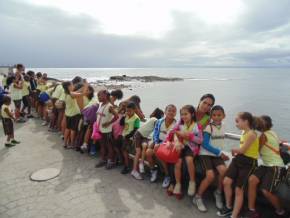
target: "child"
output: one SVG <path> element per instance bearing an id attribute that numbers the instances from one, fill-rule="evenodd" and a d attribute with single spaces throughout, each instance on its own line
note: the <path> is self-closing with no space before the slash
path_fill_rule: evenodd
<path id="1" fill-rule="evenodd" d="M 11 85 L 11 97 L 14 103 L 15 107 L 15 114 L 16 122 L 24 122 L 26 121 L 22 118 L 21 117 L 21 111 L 22 93 L 23 86 L 22 71 L 18 69 L 17 70 L 15 76 L 13 79 L 13 83 Z"/>
<path id="2" fill-rule="evenodd" d="M 136 107 L 135 103 L 131 102 L 129 102 L 126 107 L 126 115 L 123 120 L 120 121 L 124 128 L 122 135 L 123 136 L 122 149 L 123 156 L 124 162 L 124 167 L 122 171 L 121 172 L 122 174 L 126 174 L 130 172 L 129 169 L 129 152 L 132 142 L 132 138 L 135 133 L 140 127 L 140 119 L 135 112 L 136 108 Z"/>
<path id="3" fill-rule="evenodd" d="M 101 160 L 96 164 L 96 168 L 102 167 L 102 166 L 106 165 L 106 168 L 109 169 L 113 168 L 115 165 L 114 158 L 114 154 L 112 142 L 112 124 L 118 119 L 118 115 L 117 113 L 110 102 L 110 93 L 106 90 L 102 90 L 98 92 L 98 99 L 100 103 L 100 105 L 97 112 L 97 119 L 95 123 L 96 124 L 98 125 L 99 130 L 101 133 L 102 137 L 100 141 L 100 146 Z M 94 143 L 96 143 L 95 140 Z"/>
<path id="4" fill-rule="evenodd" d="M 244 189 L 247 184 L 248 178 L 257 166 L 257 161 L 259 154 L 259 140 L 257 134 L 254 129 L 256 122 L 254 118 L 251 113 L 247 112 L 242 112 L 237 115 L 236 120 L 236 127 L 243 131 L 240 140 L 240 148 L 236 148 L 232 149 L 232 154 L 234 157 L 227 171 L 223 182 L 225 195 L 226 204 L 224 208 L 217 213 L 218 216 L 227 216 L 231 215 L 232 218 L 237 218 L 239 214 L 243 204 L 244 193 Z M 234 206 L 232 203 L 233 192 L 232 185 L 235 184 L 235 197 Z"/>
<path id="5" fill-rule="evenodd" d="M 187 105 L 182 107 L 180 111 L 181 119 L 179 123 L 169 135 L 168 138 L 172 138 L 175 134 L 181 144 L 180 157 L 178 161 L 175 165 L 175 169 L 174 176 L 175 174 L 176 183 L 173 187 L 174 179 L 172 177 L 171 184 L 168 189 L 168 195 L 174 194 L 178 200 L 182 197 L 181 183 L 182 163 L 182 159 L 184 158 L 186 162 L 189 176 L 190 178 L 188 189 L 188 195 L 193 196 L 196 190 L 195 175 L 194 157 L 199 154 L 199 145 L 203 142 L 202 126 L 196 122 L 196 112 L 194 107 L 190 105 Z"/>
<path id="6" fill-rule="evenodd" d="M 14 132 L 13 121 L 15 121 L 15 119 L 10 109 L 11 102 L 11 98 L 8 96 L 4 96 L 3 99 L 3 104 L 1 108 L 1 114 L 4 133 L 7 137 L 5 144 L 6 147 L 10 147 L 15 146 L 15 145 L 20 143 L 20 142 L 15 140 L 14 137 Z"/>
<path id="7" fill-rule="evenodd" d="M 110 94 L 110 101 L 112 105 L 116 108 L 117 106 L 116 107 L 115 103 L 117 100 L 121 100 L 123 98 L 123 94 L 122 90 L 116 89 L 118 90 L 113 90 Z"/>
<path id="8" fill-rule="evenodd" d="M 136 152 L 134 158 L 133 169 L 131 173 L 131 174 L 134 178 L 138 180 L 142 180 L 143 179 L 140 173 L 144 173 L 145 172 L 144 167 L 145 151 L 146 152 L 148 145 L 149 138 L 154 129 L 157 120 L 162 118 L 164 114 L 163 111 L 158 108 L 156 108 L 152 113 L 149 120 L 141 127 L 140 127 L 134 135 L 133 144 L 135 147 Z M 139 172 L 137 171 L 138 165 L 139 162 Z M 141 160 L 138 159 L 142 158 L 141 159 Z"/>
<path id="9" fill-rule="evenodd" d="M 84 93 L 73 92 L 74 88 L 73 84 L 69 81 L 67 82 L 63 82 L 62 86 L 63 86 L 64 91 L 65 95 L 64 100 L 65 98 L 65 103 L 66 107 L 65 108 L 66 128 L 64 134 L 64 148 L 74 148 L 74 144 L 77 130 L 78 130 L 79 121 L 81 117 L 80 109 L 79 108 L 75 99 L 76 97 L 85 95 L 84 94 Z M 86 87 L 89 84 L 85 84 Z"/>
<path id="10" fill-rule="evenodd" d="M 250 218 L 256 218 L 261 217 L 256 210 L 256 204 L 257 187 L 259 186 L 266 199 L 268 199 L 275 209 L 277 215 L 282 217 L 285 213 L 285 211 L 282 207 L 281 203 L 279 199 L 274 193 L 275 190 L 281 181 L 282 172 L 285 168 L 283 161 L 280 155 L 279 147 L 280 141 L 276 133 L 272 129 L 272 119 L 268 116 L 260 116 L 262 126 L 261 124 L 257 129 L 262 132 L 259 142 L 260 146 L 260 156 L 263 162 L 263 164 L 256 169 L 249 179 L 248 200 L 248 206 L 249 210 L 245 217 Z"/>
<path id="11" fill-rule="evenodd" d="M 215 198 L 216 202 L 216 207 L 221 210 L 223 207 L 222 190 L 223 192 L 222 185 L 223 179 L 227 168 L 224 161 L 230 159 L 222 151 L 224 147 L 225 137 L 225 132 L 224 125 L 222 122 L 225 117 L 225 113 L 223 107 L 216 105 L 211 110 L 211 123 L 205 128 L 203 137 L 204 137 L 201 149 L 199 158 L 203 167 L 205 170 L 205 177 L 202 181 L 199 187 L 198 191 L 193 200 L 193 202 L 202 213 L 208 211 L 203 202 L 202 197 L 204 193 L 210 185 L 215 179 L 215 171 L 217 171 L 219 175 L 218 181 L 218 185 L 217 189 L 214 193 Z"/>
<path id="12" fill-rule="evenodd" d="M 153 134 L 153 142 L 151 146 L 146 150 L 146 158 L 149 163 L 151 173 L 150 182 L 156 182 L 158 173 L 158 169 L 155 165 L 154 155 L 154 151 L 157 150 L 159 146 L 162 142 L 166 140 L 167 134 L 173 129 L 176 122 L 175 118 L 177 109 L 175 105 L 169 104 L 171 105 L 166 106 L 165 111 L 165 118 L 162 118 L 158 120 L 155 126 Z M 170 183 L 170 178 L 167 164 L 163 161 L 159 160 L 162 164 L 165 176 L 162 185 L 163 188 L 168 188 L 168 187 Z"/>
<path id="13" fill-rule="evenodd" d="M 21 111 L 24 115 L 26 107 L 27 109 L 27 116 L 28 118 L 32 118 L 33 116 L 31 114 L 31 107 L 30 96 L 29 96 L 31 91 L 30 84 L 30 77 L 27 75 L 24 76 L 24 77 L 22 93 L 23 96 L 22 97 L 23 106 Z"/>

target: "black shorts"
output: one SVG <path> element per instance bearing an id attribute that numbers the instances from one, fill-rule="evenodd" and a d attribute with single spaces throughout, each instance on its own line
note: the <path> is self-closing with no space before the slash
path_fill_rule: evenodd
<path id="1" fill-rule="evenodd" d="M 233 180 L 236 186 L 240 188 L 245 188 L 247 184 L 248 180 L 248 179 L 252 173 L 253 173 L 257 166 L 257 160 L 254 159 L 243 155 L 239 155 L 234 158 L 233 158 L 231 163 L 226 173 L 225 177 L 227 177 Z"/>
<path id="2" fill-rule="evenodd" d="M 115 139 L 115 138 L 111 141 L 113 141 L 113 146 L 119 149 L 123 148 L 122 147 L 123 138 L 121 135 L 117 137 L 119 138 Z"/>
<path id="3" fill-rule="evenodd" d="M 189 156 L 190 157 L 194 157 L 194 153 L 193 152 L 189 146 L 184 146 L 184 148 L 182 150 L 180 154 L 180 158 L 184 158 Z"/>
<path id="4" fill-rule="evenodd" d="M 253 175 L 255 175 L 260 181 L 259 188 L 262 190 L 266 190 L 272 193 L 272 192 L 276 191 L 276 189 L 279 185 L 283 177 L 285 170 L 285 168 L 281 167 L 274 167 L 260 166 L 254 171 Z"/>
<path id="5" fill-rule="evenodd" d="M 30 107 L 31 106 L 30 99 L 29 95 L 25 95 L 27 96 L 23 96 L 22 99 L 22 100 L 24 107 Z"/>
<path id="6" fill-rule="evenodd" d="M 136 148 L 141 148 L 143 147 L 143 143 L 147 143 L 148 145 L 149 140 L 146 138 L 142 136 L 140 132 L 136 131 L 136 133 L 134 135 L 133 140 L 133 144 L 135 147 Z"/>
<path id="7" fill-rule="evenodd" d="M 71 117 L 66 116 L 66 128 L 70 130 L 77 131 L 78 129 L 79 122 L 81 118 L 81 115 L 79 114 L 76 115 Z"/>
<path id="8" fill-rule="evenodd" d="M 215 170 L 218 166 L 223 165 L 225 165 L 224 160 L 220 157 L 205 155 L 200 155 L 199 158 L 203 168 L 206 171 L 211 170 Z"/>
<path id="9" fill-rule="evenodd" d="M 16 108 L 21 108 L 21 104 L 22 100 L 13 100 L 15 107 Z"/>
<path id="10" fill-rule="evenodd" d="M 122 148 L 123 150 L 129 152 L 130 154 L 133 149 L 134 151 L 133 146 L 133 141 L 130 139 L 126 139 L 128 138 L 123 137 L 122 142 Z"/>
<path id="11" fill-rule="evenodd" d="M 14 133 L 14 128 L 12 119 L 8 118 L 2 118 L 2 122 L 5 136 L 6 135 L 13 135 Z"/>
<path id="12" fill-rule="evenodd" d="M 101 144 L 105 145 L 112 144 L 113 136 L 112 138 L 112 133 L 110 132 L 108 133 L 100 133 L 102 134 L 102 138 L 100 140 Z"/>

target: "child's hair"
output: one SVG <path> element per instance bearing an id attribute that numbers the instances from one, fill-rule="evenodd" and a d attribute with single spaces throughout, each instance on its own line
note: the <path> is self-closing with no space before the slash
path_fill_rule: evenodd
<path id="1" fill-rule="evenodd" d="M 24 68 L 24 65 L 22 64 L 16 64 L 16 69 L 19 70 Z"/>
<path id="2" fill-rule="evenodd" d="M 263 121 L 264 127 L 263 131 L 267 131 L 271 129 L 273 126 L 271 117 L 266 115 L 263 115 L 260 117 Z"/>
<path id="3" fill-rule="evenodd" d="M 87 97 L 90 101 L 94 96 L 94 89 L 90 84 L 88 87 L 89 95 Z"/>
<path id="4" fill-rule="evenodd" d="M 164 116 L 164 112 L 159 108 L 157 108 L 151 113 L 150 117 L 154 117 L 158 119 L 162 118 Z"/>
<path id="5" fill-rule="evenodd" d="M 70 81 L 66 81 L 62 83 L 62 84 L 65 94 L 70 94 L 69 87 L 72 83 Z"/>
<path id="6" fill-rule="evenodd" d="M 42 76 L 43 81 L 44 80 L 48 80 L 47 75 L 47 73 L 43 73 Z"/>
<path id="7" fill-rule="evenodd" d="M 212 107 L 210 114 L 212 115 L 214 111 L 221 111 L 224 115 L 225 113 L 224 108 L 223 107 L 219 105 L 216 105 Z"/>
<path id="8" fill-rule="evenodd" d="M 120 102 L 120 103 L 118 107 L 118 113 L 125 113 L 127 105 L 126 102 Z"/>
<path id="9" fill-rule="evenodd" d="M 114 90 L 109 94 L 119 100 L 121 100 L 123 98 L 123 94 L 122 90 L 119 89 L 115 90 Z"/>
<path id="10" fill-rule="evenodd" d="M 30 80 L 30 76 L 28 75 L 24 75 L 24 79 L 26 82 Z"/>
<path id="11" fill-rule="evenodd" d="M 80 76 L 77 76 L 73 78 L 72 81 L 73 84 L 81 83 L 83 80 Z"/>
<path id="12" fill-rule="evenodd" d="M 110 98 L 110 92 L 106 89 L 102 89 L 104 90 L 100 90 L 98 93 L 98 94 L 102 94 L 101 93 L 105 95 L 107 100 L 111 99 Z"/>
<path id="13" fill-rule="evenodd" d="M 26 74 L 31 77 L 33 77 L 35 74 L 35 72 L 30 70 L 30 72 L 29 70 Z"/>
<path id="14" fill-rule="evenodd" d="M 165 111 L 166 111 L 170 108 L 174 108 L 177 109 L 175 105 L 171 104 L 170 104 L 165 107 Z"/>
<path id="15" fill-rule="evenodd" d="M 36 76 L 39 80 L 42 76 L 42 73 L 40 72 L 39 71 L 36 75 Z"/>
<path id="16" fill-rule="evenodd" d="M 126 107 L 127 109 L 131 109 L 135 110 L 137 108 L 135 103 L 131 101 L 131 102 L 128 103 Z"/>
<path id="17" fill-rule="evenodd" d="M 11 103 L 11 97 L 7 96 L 3 96 L 3 100 L 2 98 L 3 104 L 8 105 L 12 104 Z"/>
<path id="18" fill-rule="evenodd" d="M 260 124 L 259 118 L 253 116 L 251 113 L 247 112 L 240 112 L 238 115 L 240 119 L 245 120 L 243 121 L 248 121 L 248 122 L 250 129 L 255 129 L 259 128 Z"/>
<path id="19" fill-rule="evenodd" d="M 139 96 L 135 95 L 134 95 L 130 97 L 129 100 L 130 102 L 134 102 L 136 106 L 136 107 L 140 108 L 140 106 L 141 100 Z"/>
<path id="20" fill-rule="evenodd" d="M 184 110 L 188 111 L 191 115 L 191 117 L 192 115 L 191 120 L 196 122 L 196 112 L 195 108 L 191 105 L 187 105 L 183 106 L 180 110 L 180 114 L 182 110 Z M 185 121 L 181 120 L 181 124 L 184 124 L 184 122 Z"/>

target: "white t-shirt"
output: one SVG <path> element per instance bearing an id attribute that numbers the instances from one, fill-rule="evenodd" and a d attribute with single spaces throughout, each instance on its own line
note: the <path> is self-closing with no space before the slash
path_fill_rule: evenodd
<path id="1" fill-rule="evenodd" d="M 23 93 L 22 89 L 19 89 L 14 87 L 14 83 L 12 83 L 10 87 L 10 95 L 12 100 L 22 100 L 23 94 Z"/>
<path id="2" fill-rule="evenodd" d="M 138 131 L 143 137 L 148 138 L 149 138 L 150 134 L 154 131 L 155 124 L 157 120 L 157 118 L 153 117 L 151 118 L 143 125 L 138 129 Z"/>

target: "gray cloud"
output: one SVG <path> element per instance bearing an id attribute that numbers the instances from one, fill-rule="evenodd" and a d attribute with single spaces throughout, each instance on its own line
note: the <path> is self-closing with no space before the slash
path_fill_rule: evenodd
<path id="1" fill-rule="evenodd" d="M 111 35 L 102 33 L 101 24 L 93 18 L 84 14 L 72 15 L 55 8 L 37 6 L 13 1 L 0 1 L 0 20 L 1 38 L 0 43 L 1 51 L 0 56 L 1 64 L 10 64 L 21 62 L 34 67 L 158 67 L 181 66 L 284 66 L 290 66 L 289 52 L 290 48 L 290 37 L 289 4 L 286 0 L 282 0 L 278 3 L 260 0 L 254 1 L 246 1 L 246 10 L 238 19 L 238 21 L 231 24 L 222 25 L 211 25 L 205 23 L 193 14 L 179 11 L 172 11 L 173 27 L 162 39 L 153 39 L 144 37 Z"/>

